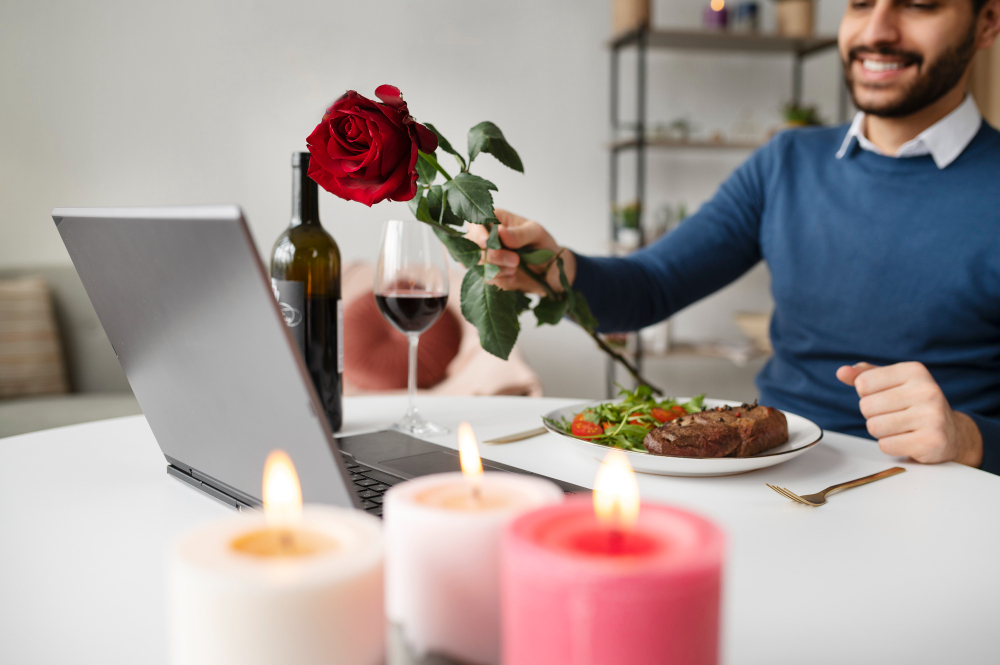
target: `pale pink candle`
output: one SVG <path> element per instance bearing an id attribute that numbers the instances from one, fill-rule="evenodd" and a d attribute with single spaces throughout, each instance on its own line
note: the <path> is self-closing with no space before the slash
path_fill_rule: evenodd
<path id="1" fill-rule="evenodd" d="M 536 510 L 517 519 L 506 530 L 501 556 L 502 645 L 505 665 L 661 665 L 665 663 L 712 665 L 718 662 L 720 592 L 724 540 L 722 532 L 712 523 L 687 511 L 643 503 L 633 524 L 610 524 L 597 518 L 592 500 L 579 499 Z"/>

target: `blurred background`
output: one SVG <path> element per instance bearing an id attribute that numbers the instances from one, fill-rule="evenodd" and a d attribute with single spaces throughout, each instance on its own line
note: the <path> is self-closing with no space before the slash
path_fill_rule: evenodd
<path id="1" fill-rule="evenodd" d="M 834 38 L 845 1 L 767 0 L 722 8 L 702 0 L 407 0 L 351 2 L 308 0 L 175 0 L 171 2 L 2 0 L 0 18 L 0 280 L 41 275 L 53 293 L 59 358 L 65 359 L 64 379 L 30 395 L 0 400 L 7 432 L 138 411 L 49 215 L 52 207 L 237 203 L 243 208 L 264 261 L 290 217 L 290 153 L 305 148 L 305 139 L 333 100 L 349 88 L 369 97 L 384 82 L 400 87 L 416 119 L 432 123 L 457 146 L 464 146 L 467 129 L 484 119 L 497 123 L 523 159 L 526 174 L 514 173 L 487 157 L 477 161 L 477 172 L 499 185 L 496 203 L 543 223 L 561 243 L 586 254 L 623 253 L 673 227 L 713 194 L 719 183 L 774 131 L 791 123 L 836 123 L 854 113 L 845 98 Z M 753 375 L 766 359 L 770 302 L 768 274 L 763 264 L 730 287 L 642 335 L 644 371 L 672 395 L 700 393 L 741 400 L 754 398 Z M 526 316 L 519 343 L 520 354 L 547 396 L 604 398 L 610 377 L 603 356 L 584 333 L 569 324 L 539 328 Z M 405 204 L 383 203 L 370 209 L 321 192 L 321 217 L 347 262 L 374 261 L 383 220 L 411 217 Z M 978 70 L 981 105 L 996 118 L 997 91 L 987 85 L 1000 71 L 995 55 Z M 640 93 L 645 95 L 645 122 L 638 128 Z M 71 398 L 39 395 L 68 389 Z M 614 340 L 634 350 L 636 338 Z"/>

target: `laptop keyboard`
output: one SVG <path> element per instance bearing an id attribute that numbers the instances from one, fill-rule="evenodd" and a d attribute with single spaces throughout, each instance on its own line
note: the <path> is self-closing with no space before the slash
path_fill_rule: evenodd
<path id="1" fill-rule="evenodd" d="M 345 453 L 343 457 L 356 493 L 362 501 L 360 508 L 376 516 L 381 517 L 383 496 L 393 485 L 403 482 L 404 479 L 379 471 L 358 463 Z"/>
<path id="2" fill-rule="evenodd" d="M 348 454 L 341 451 L 342 457 L 347 469 L 350 473 L 350 479 L 353 483 L 353 488 L 361 500 L 361 509 L 381 518 L 382 510 L 383 495 L 394 485 L 404 481 L 405 479 L 358 463 L 355 459 Z M 564 492 L 568 497 L 577 493 L 564 488 Z M 582 492 L 585 488 L 579 488 Z"/>

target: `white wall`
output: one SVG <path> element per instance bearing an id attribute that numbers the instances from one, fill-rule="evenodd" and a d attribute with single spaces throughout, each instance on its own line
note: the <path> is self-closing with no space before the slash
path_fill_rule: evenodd
<path id="1" fill-rule="evenodd" d="M 53 206 L 168 204 L 239 202 L 246 212 L 261 251 L 265 254 L 289 218 L 289 153 L 298 150 L 330 101 L 350 87 L 369 97 L 382 82 L 400 86 L 416 118 L 434 123 L 454 144 L 464 145 L 466 128 L 486 118 L 499 124 L 527 165 L 524 177 L 482 157 L 476 171 L 499 185 L 498 204 L 541 220 L 565 243 L 585 252 L 604 252 L 607 220 L 608 56 L 604 45 L 611 29 L 606 0 L 448 0 L 282 1 L 215 0 L 46 2 L 39 0 L 2 0 L 0 14 L 0 267 L 70 262 L 48 214 Z M 741 114 L 751 113 L 761 124 L 775 124 L 779 107 L 789 96 L 790 60 L 778 57 L 655 55 L 650 67 L 650 118 L 694 117 L 703 131 L 728 131 Z M 601 391 L 603 368 L 587 337 L 564 324 L 557 329 L 525 332 L 523 347 L 553 394 L 595 395 Z M 653 202 L 683 200 L 695 208 L 746 155 L 737 152 L 712 155 L 689 153 L 654 156 L 648 175 Z M 376 255 L 380 221 L 409 213 L 404 204 L 382 204 L 371 209 L 321 194 L 321 214 L 347 259 L 370 259 Z M 806 92 L 830 120 L 835 117 L 837 63 L 830 54 L 808 66 Z M 662 26 L 697 26 L 703 4 L 700 0 L 657 0 L 654 21 Z M 709 303 L 685 324 L 692 335 L 732 336 L 728 315 Z M 766 273 L 720 297 L 766 307 Z M 842 0 L 819 3 L 821 32 L 835 31 L 842 5 Z M 773 27 L 770 4 L 763 3 L 765 27 Z"/>

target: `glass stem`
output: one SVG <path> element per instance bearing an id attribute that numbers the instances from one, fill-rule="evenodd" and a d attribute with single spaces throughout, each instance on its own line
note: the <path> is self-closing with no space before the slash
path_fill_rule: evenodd
<path id="1" fill-rule="evenodd" d="M 417 377 L 417 368 L 418 350 L 419 334 L 411 334 L 407 334 L 409 345 L 408 374 L 408 407 L 406 415 L 407 418 L 416 418 L 418 415 L 418 410 L 416 406 Z"/>

